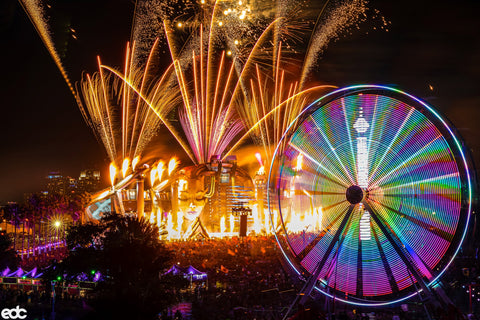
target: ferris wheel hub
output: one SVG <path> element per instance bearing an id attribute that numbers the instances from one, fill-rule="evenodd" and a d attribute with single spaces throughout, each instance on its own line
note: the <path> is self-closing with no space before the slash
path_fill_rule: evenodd
<path id="1" fill-rule="evenodd" d="M 357 204 L 361 202 L 363 198 L 363 191 L 361 187 L 356 185 L 353 185 L 346 189 L 346 199 L 352 204 Z"/>

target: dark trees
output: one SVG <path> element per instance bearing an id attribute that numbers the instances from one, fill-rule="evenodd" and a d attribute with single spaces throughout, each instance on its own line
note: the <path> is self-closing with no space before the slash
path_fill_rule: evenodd
<path id="1" fill-rule="evenodd" d="M 150 223 L 145 219 L 138 219 L 133 216 L 122 216 L 114 214 L 106 217 L 98 224 L 88 224 L 70 227 L 66 241 L 70 252 L 68 257 L 49 271 L 52 280 L 60 276 L 65 281 L 76 281 L 86 276 L 90 277 L 98 271 L 101 275 L 95 290 L 95 299 L 92 303 L 96 313 L 88 316 L 101 318 L 144 319 L 153 318 L 175 298 L 174 291 L 178 289 L 178 285 L 185 285 L 184 281 L 172 281 L 163 275 L 166 269 L 171 266 L 171 254 L 159 239 L 158 228 Z"/>

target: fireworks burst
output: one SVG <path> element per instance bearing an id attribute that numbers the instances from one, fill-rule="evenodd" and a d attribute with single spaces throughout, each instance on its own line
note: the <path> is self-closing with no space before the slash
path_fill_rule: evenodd
<path id="1" fill-rule="evenodd" d="M 149 74 L 150 69 L 150 59 L 157 47 L 155 43 L 151 50 L 146 68 L 140 69 L 134 67 L 131 53 L 133 49 L 128 45 L 126 52 L 126 60 L 123 74 L 112 68 L 104 66 L 98 57 L 99 71 L 92 75 L 86 74 L 81 84 L 84 104 L 80 105 L 85 107 L 86 120 L 103 143 L 112 162 L 121 163 L 127 158 L 132 159 L 140 155 L 151 139 L 156 133 L 162 121 L 166 122 L 164 118 L 178 102 L 179 97 L 178 90 L 174 89 L 169 77 L 172 73 L 173 68 L 168 68 L 162 77 L 158 78 Z M 176 135 L 174 129 L 170 127 L 172 134 Z"/>
<path id="2" fill-rule="evenodd" d="M 250 30 L 247 26 L 250 22 L 246 15 L 250 8 L 241 10 L 229 8 L 229 2 L 216 2 L 212 4 L 204 3 L 200 14 L 196 15 L 199 19 L 180 22 L 178 18 L 171 21 L 164 21 L 164 26 L 169 52 L 174 62 L 176 76 L 181 92 L 183 103 L 179 110 L 179 118 L 190 147 L 195 157 L 194 162 L 198 164 L 208 162 L 213 155 L 221 155 L 243 129 L 243 124 L 236 114 L 235 103 L 237 96 L 242 94 L 240 81 L 248 63 L 241 65 L 238 50 L 229 49 L 229 44 L 240 46 L 241 33 Z M 184 35 L 188 35 L 186 41 L 182 41 Z M 186 30 L 187 25 L 191 26 Z"/>
<path id="3" fill-rule="evenodd" d="M 287 81 L 285 71 L 281 68 L 279 62 L 282 60 L 277 56 L 277 65 L 274 70 L 273 77 L 268 77 L 268 73 L 262 73 L 258 65 L 256 65 L 256 72 L 249 82 L 248 93 L 245 100 L 238 104 L 239 113 L 249 129 L 245 133 L 232 148 L 231 151 L 235 149 L 246 137 L 251 136 L 256 144 L 263 148 L 266 163 L 270 163 L 273 155 L 274 149 L 278 144 L 283 134 L 304 108 L 316 99 L 319 94 L 335 87 L 327 85 L 313 86 L 304 90 L 300 90 L 300 86 L 298 81 Z M 281 44 L 278 50 L 279 57 L 281 53 Z"/>
<path id="4" fill-rule="evenodd" d="M 277 22 L 274 34 L 270 41 L 271 49 L 262 51 L 272 52 L 265 59 L 255 62 L 255 71 L 250 73 L 243 82 L 244 100 L 238 103 L 238 111 L 248 130 L 236 143 L 231 150 L 235 149 L 247 136 L 251 136 L 256 144 L 263 147 L 266 161 L 270 162 L 275 148 L 289 125 L 296 119 L 303 109 L 326 91 L 335 88 L 334 86 L 309 86 L 307 81 L 321 54 L 328 44 L 366 21 L 368 9 L 366 0 L 354 0 L 350 1 L 334 2 L 327 1 L 316 10 L 309 10 L 310 14 L 303 14 L 301 1 L 281 1 L 276 14 Z M 378 11 L 374 11 L 373 17 L 380 20 L 381 28 L 388 26 L 388 22 L 379 15 Z M 302 34 L 308 41 L 292 49 L 291 39 L 301 44 L 298 34 Z M 313 27 L 305 29 L 305 24 L 287 23 L 299 20 L 312 22 Z M 284 43 L 284 39 L 291 40 Z M 314 16 L 311 12 L 316 12 Z"/>
<path id="5" fill-rule="evenodd" d="M 222 154 L 231 141 L 238 135 L 243 128 L 241 121 L 235 115 L 232 107 L 232 100 L 235 95 L 235 88 L 238 84 L 238 79 L 234 71 L 234 64 L 226 61 L 225 52 L 222 52 L 217 72 L 213 72 L 209 64 L 213 62 L 208 60 L 209 52 L 205 55 L 201 45 L 199 55 L 192 51 L 192 62 L 185 71 L 179 60 L 175 60 L 175 69 L 183 100 L 183 104 L 179 114 L 181 123 L 195 157 L 196 163 L 204 163 L 209 161 L 212 155 Z M 200 42 L 203 43 L 202 30 L 200 30 Z"/>
<path id="6" fill-rule="evenodd" d="M 177 18 L 163 22 L 169 51 L 175 66 L 176 77 L 181 91 L 183 102 L 179 115 L 182 127 L 195 158 L 195 163 L 208 162 L 211 156 L 228 154 L 232 143 L 243 129 L 255 126 L 262 117 L 269 117 L 268 113 L 272 110 L 272 103 L 283 103 L 283 88 L 275 83 L 279 76 L 279 70 L 274 76 L 275 92 L 274 101 L 268 101 L 269 107 L 265 109 L 262 93 L 264 84 L 260 79 L 264 70 L 263 66 L 271 64 L 272 39 L 293 38 L 304 23 L 300 23 L 290 16 L 280 16 L 275 12 L 276 2 L 264 2 L 261 8 L 253 6 L 250 2 L 238 1 L 220 1 L 201 4 L 201 14 L 197 14 L 194 19 L 181 16 L 184 20 Z M 258 132 L 262 142 L 269 145 L 275 141 L 265 136 L 265 128 L 260 127 Z M 252 89 L 249 81 L 252 73 L 259 79 Z M 293 96 L 300 91 L 292 86 L 288 95 Z M 291 117 L 282 116 L 283 128 Z M 299 12 L 294 10 L 282 10 L 286 13 Z M 280 69 L 280 65 L 274 63 L 275 68 Z M 249 114 L 254 109 L 254 114 Z"/>
<path id="7" fill-rule="evenodd" d="M 77 100 L 85 118 L 105 146 L 110 159 L 118 164 L 127 157 L 131 159 L 141 154 L 162 123 L 166 126 L 195 163 L 207 163 L 212 155 L 228 154 L 235 139 L 238 146 L 247 136 L 238 139 L 239 134 L 246 131 L 257 143 L 264 146 L 268 161 L 271 147 L 276 143 L 288 124 L 299 114 L 315 89 L 307 87 L 307 79 L 320 54 L 330 42 L 365 20 L 367 16 L 366 0 L 325 1 L 313 4 L 307 1 L 282 0 L 276 1 L 227 0 L 223 1 L 209 0 L 140 0 L 136 1 L 131 34 L 133 46 L 128 46 L 123 72 L 104 65 L 98 59 L 99 71 L 91 76 L 86 74 L 81 83 L 82 101 L 72 85 L 55 48 L 42 2 L 35 0 L 19 0 Z M 159 55 L 168 52 L 173 62 L 163 73 L 155 68 Z M 166 117 L 174 109 L 186 140 L 177 132 L 179 128 Z M 286 79 L 292 65 L 301 67 L 295 79 Z"/>

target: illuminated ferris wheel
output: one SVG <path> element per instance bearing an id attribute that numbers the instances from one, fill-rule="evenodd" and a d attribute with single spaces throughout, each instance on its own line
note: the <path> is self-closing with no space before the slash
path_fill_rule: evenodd
<path id="1" fill-rule="evenodd" d="M 465 237 L 471 212 L 472 185 L 466 156 L 452 126 L 432 108 L 413 96 L 392 88 L 368 85 L 340 89 L 321 98 L 307 108 L 288 129 L 277 148 L 269 177 L 269 207 L 278 242 L 289 263 L 305 281 L 304 298 L 314 289 L 346 303 L 375 306 L 398 302 L 414 296 L 420 291 L 428 293 L 437 283 L 456 255 Z"/>

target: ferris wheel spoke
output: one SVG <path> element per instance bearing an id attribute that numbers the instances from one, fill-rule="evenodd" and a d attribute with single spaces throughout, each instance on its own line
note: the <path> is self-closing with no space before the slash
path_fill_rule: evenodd
<path id="1" fill-rule="evenodd" d="M 404 135 L 404 131 L 403 129 L 413 113 L 414 109 L 411 109 L 406 116 L 403 122 L 398 129 L 395 135 L 391 140 L 389 145 L 385 150 L 385 151 L 381 157 L 380 160 L 376 161 L 376 165 L 375 168 L 370 171 L 372 173 L 369 178 L 369 182 L 372 178 L 374 178 L 377 172 L 388 153 L 390 152 L 393 145 L 401 134 L 403 133 Z"/>
<path id="2" fill-rule="evenodd" d="M 421 262 L 418 257 L 413 250 L 409 251 L 405 248 L 402 242 L 398 237 L 394 231 L 387 223 L 383 222 L 381 217 L 377 213 L 369 204 L 368 201 L 363 201 L 365 208 L 370 212 L 371 216 L 375 222 L 392 246 L 405 265 L 409 271 L 414 277 L 420 285 L 424 292 L 430 292 L 423 278 L 422 271 L 424 274 L 429 273 Z M 416 265 L 414 261 L 415 261 L 423 267 L 421 272 Z M 427 274 L 428 278 L 429 274 Z"/>
<path id="3" fill-rule="evenodd" d="M 321 271 L 336 244 L 338 246 L 338 241 L 340 236 L 344 231 L 345 226 L 350 219 L 355 205 L 351 204 L 348 208 L 339 227 L 335 233 L 329 245 L 322 258 L 316 265 L 312 272 L 310 277 L 309 277 L 305 286 L 305 290 L 304 295 L 299 303 L 304 303 L 306 299 L 310 294 L 313 288 L 317 281 Z"/>
<path id="4" fill-rule="evenodd" d="M 342 187 L 342 189 L 347 187 L 347 185 L 338 180 L 332 179 L 331 177 L 321 173 L 322 172 L 312 170 L 312 168 L 308 167 L 307 168 L 303 168 L 302 171 L 306 172 L 315 176 L 323 178 L 325 180 L 335 184 L 341 187 Z"/>
<path id="5" fill-rule="evenodd" d="M 335 207 L 340 204 L 347 202 L 347 200 L 343 199 L 345 200 L 342 200 L 327 206 L 323 208 L 324 213 L 325 212 Z"/>
<path id="6" fill-rule="evenodd" d="M 411 161 L 421 156 L 422 153 L 430 150 L 429 148 L 431 144 L 432 144 L 436 141 L 442 136 L 438 135 L 428 143 L 426 144 L 416 152 L 409 157 L 404 161 L 403 161 L 397 166 L 377 179 L 375 178 L 377 177 L 371 176 L 370 186 L 371 185 L 375 184 L 379 185 L 387 178 L 398 171 L 401 168 L 405 166 Z"/>
<path id="7" fill-rule="evenodd" d="M 419 180 L 411 181 L 407 183 L 396 185 L 389 187 L 384 187 L 383 190 L 385 192 L 388 190 L 392 190 L 410 186 L 415 185 L 419 185 L 434 182 L 440 180 L 451 178 L 455 178 L 459 176 L 459 172 L 452 172 L 454 173 L 450 173 L 439 176 L 431 177 Z"/>
<path id="8" fill-rule="evenodd" d="M 362 241 L 359 235 L 358 239 L 357 260 L 357 274 L 356 291 L 356 295 L 360 297 L 364 296 L 363 295 L 363 264 Z"/>
<path id="9" fill-rule="evenodd" d="M 324 132 L 311 115 L 310 118 L 313 123 L 314 123 L 316 127 L 318 132 L 320 132 L 325 141 L 327 142 L 328 146 L 333 153 L 339 164 L 344 174 L 348 177 L 351 184 L 355 184 L 355 180 L 350 174 L 350 170 L 347 169 L 347 167 L 340 158 L 338 154 L 328 138 Z"/>
<path id="10" fill-rule="evenodd" d="M 326 226 L 303 250 L 297 255 L 297 258 L 300 262 L 304 260 L 305 258 L 310 252 L 323 238 L 337 222 L 341 217 L 342 217 L 343 213 L 342 211 L 341 213 L 337 215 L 338 216 L 334 218 L 331 223 Z M 322 210 L 324 214 L 329 210 L 333 208 L 342 203 L 346 202 L 346 199 L 341 201 L 333 204 L 322 209 Z"/>
<path id="11" fill-rule="evenodd" d="M 326 271 L 325 279 L 329 285 L 330 281 L 330 280 L 333 275 L 337 276 L 337 272 L 336 272 L 338 265 L 338 260 L 342 250 L 343 244 L 347 234 L 347 232 L 342 232 L 337 242 L 338 242 L 336 251 L 333 256 L 330 263 L 328 268 Z M 350 227 L 352 220 L 353 219 L 349 219 L 344 229 L 344 230 L 348 230 Z M 336 287 L 336 282 L 335 285 Z"/>
<path id="12" fill-rule="evenodd" d="M 331 192 L 315 190 L 299 189 L 301 190 L 296 189 L 294 193 L 294 195 L 305 195 L 305 191 L 306 192 L 310 195 L 345 195 L 345 192 Z M 339 202 L 340 203 L 345 201 L 343 201 Z"/>
<path id="13" fill-rule="evenodd" d="M 298 146 L 297 146 L 292 143 L 289 144 L 289 145 L 304 156 L 314 163 L 320 168 L 326 171 L 330 176 L 331 177 L 335 177 L 337 178 L 337 182 L 336 183 L 342 186 L 347 187 L 350 183 L 346 180 L 342 180 L 337 177 L 339 177 L 338 174 L 333 173 L 333 172 L 319 162 L 309 154 Z M 334 181 L 334 179 L 330 178 L 329 179 L 329 180 Z"/>
<path id="14" fill-rule="evenodd" d="M 375 229 L 375 228 L 372 227 L 372 232 L 382 261 L 388 280 L 389 283 L 393 293 L 398 293 L 399 291 L 398 285 L 396 281 L 391 268 L 389 264 L 387 259 L 380 241 L 379 240 L 378 235 Z"/>
<path id="15" fill-rule="evenodd" d="M 351 131 L 350 126 L 348 122 L 348 118 L 347 111 L 345 105 L 345 99 L 343 98 L 342 97 L 341 101 L 343 113 L 344 113 L 345 127 L 347 131 L 348 135 L 348 139 L 350 147 L 350 153 L 352 157 L 353 164 L 357 163 L 356 158 L 356 154 L 354 150 L 354 146 Z M 357 176 L 357 168 L 355 165 L 351 168 L 353 169 L 354 176 Z"/>
<path id="16" fill-rule="evenodd" d="M 426 222 L 420 220 L 404 213 L 400 211 L 375 200 L 371 200 L 374 202 L 388 210 L 397 214 L 401 217 L 428 231 L 445 240 L 450 243 L 452 242 L 453 238 L 454 235 L 445 231 Z"/>
<path id="17" fill-rule="evenodd" d="M 342 220 L 331 241 L 329 246 L 325 252 L 323 256 L 321 261 L 316 265 L 315 270 L 316 277 L 314 278 L 318 278 L 319 275 L 332 251 L 335 246 L 335 245 L 339 245 L 339 239 L 343 232 L 346 225 L 350 219 L 352 213 L 355 206 L 355 205 L 351 204 L 348 208 L 347 211 Z"/>

